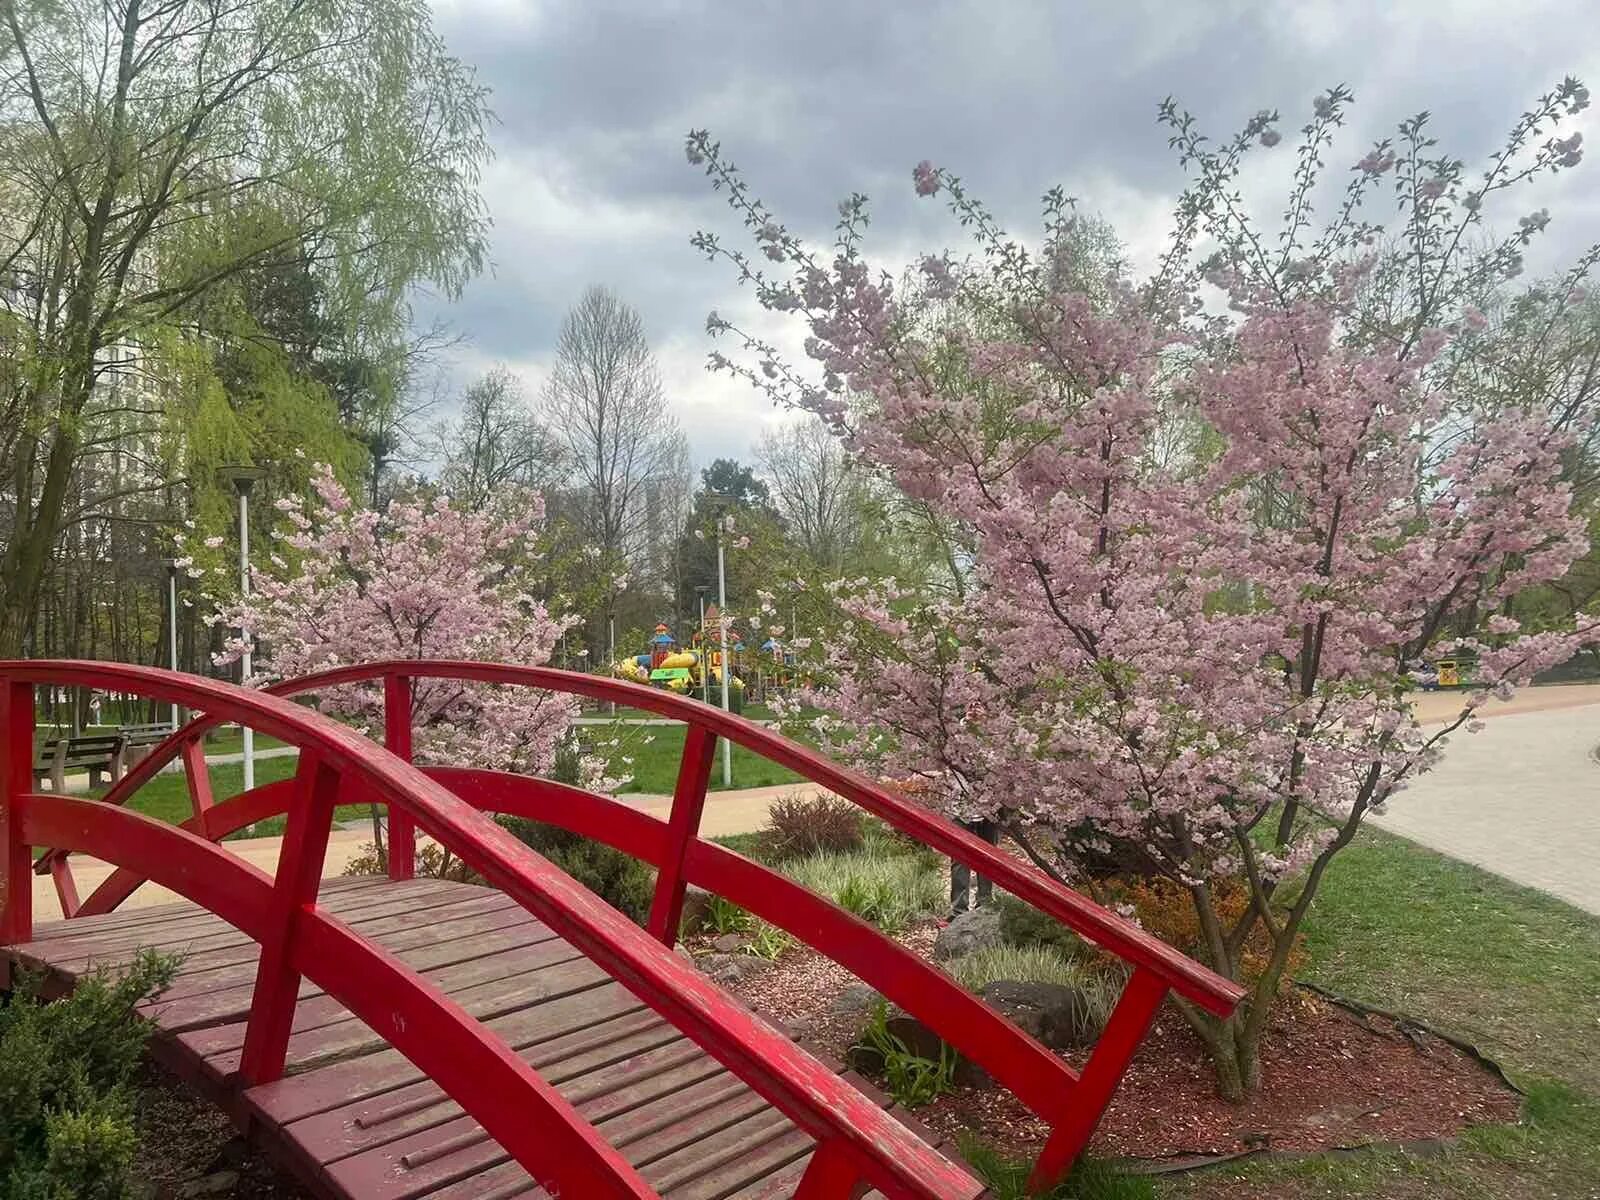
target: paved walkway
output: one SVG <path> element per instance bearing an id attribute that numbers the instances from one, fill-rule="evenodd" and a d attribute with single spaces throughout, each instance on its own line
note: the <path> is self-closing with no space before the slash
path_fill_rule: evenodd
<path id="1" fill-rule="evenodd" d="M 1593 755 L 1600 741 L 1600 697 L 1589 687 L 1538 689 L 1568 695 L 1550 700 L 1588 702 L 1535 704 L 1496 715 L 1490 709 L 1484 730 L 1472 735 L 1461 730 L 1452 736 L 1440 765 L 1392 800 L 1388 812 L 1374 824 L 1514 881 L 1541 889 L 1591 913 L 1600 914 L 1600 763 Z"/>
<path id="2" fill-rule="evenodd" d="M 770 806 L 778 799 L 795 794 L 813 794 L 823 790 L 819 785 L 807 782 L 747 789 L 736 789 L 708 792 L 699 830 L 703 836 L 718 837 L 759 831 L 766 825 Z M 637 793 L 622 793 L 615 798 L 622 803 L 665 819 L 671 814 L 672 796 Z"/>

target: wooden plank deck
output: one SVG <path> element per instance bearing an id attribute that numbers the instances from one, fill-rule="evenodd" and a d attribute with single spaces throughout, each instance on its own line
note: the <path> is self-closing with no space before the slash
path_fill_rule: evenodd
<path id="1" fill-rule="evenodd" d="M 660 1194 L 673 1200 L 776 1200 L 792 1196 L 814 1148 L 810 1137 L 657 1014 L 510 899 L 485 888 L 441 881 L 326 880 L 318 902 L 362 935 L 390 950 L 506 1041 L 616 1146 Z M 454 1101 L 366 1025 L 309 982 L 300 987 L 284 1079 L 262 1086 L 244 1088 L 238 1073 L 258 956 L 258 945 L 218 918 L 186 902 L 38 925 L 32 943 L 0 949 L 0 986 L 12 965 L 48 970 L 63 988 L 96 966 L 116 968 L 147 948 L 182 957 L 179 973 L 168 991 L 143 1007 L 158 1028 L 151 1053 L 218 1104 L 315 1192 L 338 1200 L 533 1200 L 547 1195 Z M 851 1081 L 894 1111 L 890 1100 L 852 1074 Z M 904 1114 L 895 1114 L 933 1145 L 940 1143 Z"/>

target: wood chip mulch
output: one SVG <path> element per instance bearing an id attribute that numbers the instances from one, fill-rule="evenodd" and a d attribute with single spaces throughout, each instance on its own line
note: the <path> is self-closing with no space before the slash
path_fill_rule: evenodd
<path id="1" fill-rule="evenodd" d="M 139 1082 L 136 1109 L 138 1137 L 134 1174 L 154 1200 L 177 1200 L 188 1197 L 205 1197 L 211 1200 L 312 1200 L 312 1195 L 246 1143 L 221 1111 L 193 1093 L 174 1077 L 154 1064 L 146 1064 Z"/>
<path id="2" fill-rule="evenodd" d="M 1173 1007 L 1165 1008 L 1132 1064 L 1096 1135 L 1092 1151 L 1101 1157 L 1151 1159 L 1198 1155 L 1223 1155 L 1264 1148 L 1303 1151 L 1447 1139 L 1476 1124 L 1516 1122 L 1521 1098 L 1481 1064 L 1453 1045 L 1379 1017 L 1361 1017 L 1314 997 L 1299 995 L 1281 1001 L 1263 1051 L 1262 1086 L 1246 1103 L 1234 1105 L 1220 1098 L 1204 1046 Z M 836 1009 L 841 994 L 859 983 L 847 970 L 806 948 L 794 948 L 732 989 L 822 1054 L 837 1060 L 854 1041 L 866 1018 L 863 1008 Z M 984 1141 L 1016 1153 L 1037 1153 L 1049 1129 L 1005 1091 L 959 1088 L 916 1111 L 917 1120 L 946 1137 L 968 1130 Z M 896 938 L 927 958 L 939 928 L 931 922 Z M 1081 1068 L 1084 1053 L 1066 1055 Z"/>

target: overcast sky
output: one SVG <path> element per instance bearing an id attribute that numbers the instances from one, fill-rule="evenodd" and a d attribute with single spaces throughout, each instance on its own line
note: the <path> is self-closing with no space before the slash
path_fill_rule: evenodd
<path id="1" fill-rule="evenodd" d="M 891 267 L 963 241 L 940 206 L 914 198 L 910 169 L 924 157 L 954 170 L 1020 235 L 1036 230 L 1039 194 L 1056 183 L 1114 223 L 1138 266 L 1160 245 L 1182 179 L 1154 114 L 1169 93 L 1221 137 L 1262 107 L 1282 110 L 1285 141 L 1260 159 L 1249 180 L 1266 200 L 1284 193 L 1295 139 L 1316 92 L 1342 82 L 1355 89 L 1354 118 L 1328 163 L 1340 173 L 1403 117 L 1427 107 L 1444 149 L 1476 165 L 1535 97 L 1570 72 L 1600 90 L 1600 0 L 1391 0 L 1300 3 L 1295 0 L 1118 0 L 1114 3 L 932 2 L 536 2 L 532 0 L 434 0 L 441 35 L 493 91 L 495 157 L 483 181 L 493 225 L 491 267 L 456 304 L 424 303 L 469 339 L 450 366 L 459 380 L 502 362 L 521 375 L 531 396 L 543 383 L 562 315 L 592 282 L 608 285 L 641 311 L 674 409 L 702 463 L 720 454 L 746 459 L 764 424 L 783 418 L 742 383 L 705 372 L 707 311 L 738 317 L 749 309 L 725 267 L 709 264 L 688 245 L 698 227 L 736 235 L 732 214 L 682 153 L 687 129 L 708 127 L 793 231 L 826 235 L 841 197 L 858 190 L 873 198 L 872 255 Z M 1556 181 L 1525 191 L 1489 219 L 1503 229 L 1528 210 L 1547 205 L 1553 218 L 1545 243 L 1529 258 L 1534 271 L 1557 269 L 1600 236 L 1600 122 L 1590 122 L 1590 161 Z"/>

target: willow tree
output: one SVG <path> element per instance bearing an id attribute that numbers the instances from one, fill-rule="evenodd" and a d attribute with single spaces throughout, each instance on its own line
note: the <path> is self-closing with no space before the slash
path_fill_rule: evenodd
<path id="1" fill-rule="evenodd" d="M 486 223 L 476 185 L 485 154 L 485 93 L 436 38 L 423 0 L 53 0 L 0 0 L 0 186 L 8 216 L 0 233 L 0 314 L 7 367 L 5 478 L 0 514 L 7 524 L 0 556 L 0 657 L 20 652 L 61 523 L 64 502 L 83 456 L 116 427 L 124 393 L 151 384 L 139 349 L 176 329 L 204 337 L 196 321 L 207 297 L 251 269 L 304 262 L 317 274 L 327 302 L 346 324 L 397 328 L 405 323 L 408 290 L 423 280 L 452 293 L 481 265 Z M 150 489 L 166 481 L 142 477 L 128 486 Z"/>

